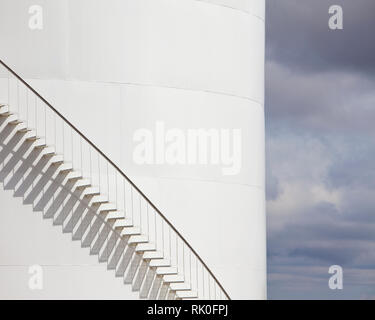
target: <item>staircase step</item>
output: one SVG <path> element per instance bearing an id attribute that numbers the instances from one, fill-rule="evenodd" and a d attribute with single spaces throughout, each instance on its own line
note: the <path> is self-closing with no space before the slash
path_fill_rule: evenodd
<path id="1" fill-rule="evenodd" d="M 177 283 L 171 283 L 170 286 L 171 290 L 178 291 L 190 291 L 192 290 L 191 285 L 186 283 L 187 282 L 181 282 Z"/>
<path id="2" fill-rule="evenodd" d="M 104 203 L 100 206 L 99 211 L 104 213 L 109 212 L 114 212 L 118 211 L 116 206 L 114 204 L 110 203 Z"/>
<path id="3" fill-rule="evenodd" d="M 11 113 L 8 105 L 6 104 L 1 104 L 0 102 L 0 116 L 5 114 L 7 113 Z"/>
<path id="4" fill-rule="evenodd" d="M 164 259 L 164 256 L 162 252 L 158 251 L 148 251 L 144 253 L 143 258 L 146 259 Z"/>
<path id="5" fill-rule="evenodd" d="M 137 245 L 135 251 L 138 252 L 152 251 L 156 251 L 156 249 L 155 244 L 151 243 L 141 243 Z"/>
<path id="6" fill-rule="evenodd" d="M 21 123 L 16 127 L 16 131 L 22 133 L 26 133 L 26 139 L 37 136 L 35 130 L 28 127 L 27 124 L 28 123 Z"/>
<path id="7" fill-rule="evenodd" d="M 32 131 L 32 130 L 27 127 L 25 123 L 22 123 L 18 125 L 16 129 L 16 131 L 22 133 L 26 133 Z"/>
<path id="8" fill-rule="evenodd" d="M 60 166 L 62 167 L 59 167 L 59 171 L 62 172 L 73 171 L 73 167 L 72 164 L 66 163 L 65 163 Z"/>
<path id="9" fill-rule="evenodd" d="M 48 146 L 50 147 L 46 147 L 42 152 L 42 155 L 55 155 L 55 151 L 56 152 L 54 147 Z"/>
<path id="10" fill-rule="evenodd" d="M 51 164 L 60 164 L 64 163 L 64 159 L 62 155 L 56 155 L 52 157 L 50 161 Z"/>
<path id="11" fill-rule="evenodd" d="M 0 113 L 0 117 L 8 117 L 12 115 L 14 113 L 8 112 L 2 112 L 4 113 Z"/>
<path id="12" fill-rule="evenodd" d="M 102 195 L 98 195 L 94 196 L 91 200 L 90 205 L 101 204 L 107 203 L 109 202 L 108 198 Z"/>
<path id="13" fill-rule="evenodd" d="M 22 121 L 17 119 L 7 122 L 11 125 L 17 125 L 22 123 Z"/>
<path id="14" fill-rule="evenodd" d="M 139 227 L 135 227 L 131 226 L 132 227 L 124 227 L 124 228 L 121 233 L 121 235 L 141 235 L 141 232 Z"/>
<path id="15" fill-rule="evenodd" d="M 108 220 L 112 219 L 116 220 L 115 223 L 118 221 L 125 220 L 124 216 L 124 212 L 117 210 L 115 211 L 109 211 L 106 216 L 106 220 Z M 115 226 L 118 227 L 118 225 Z"/>
<path id="16" fill-rule="evenodd" d="M 71 172 L 68 174 L 67 179 L 68 181 L 73 180 L 78 180 L 82 179 L 82 173 L 78 171 L 75 171 Z"/>
<path id="17" fill-rule="evenodd" d="M 8 117 L 8 124 L 13 125 L 18 125 L 24 122 L 20 120 L 16 114 L 12 114 L 12 115 Z"/>
<path id="18" fill-rule="evenodd" d="M 131 244 L 145 243 L 149 243 L 149 239 L 148 236 L 142 235 L 134 235 L 130 237 L 128 243 Z"/>
<path id="19" fill-rule="evenodd" d="M 46 147 L 48 148 L 44 148 L 41 154 L 43 155 L 41 156 L 46 156 L 46 157 L 50 156 L 54 156 L 55 154 L 55 149 L 52 147 Z"/>
<path id="20" fill-rule="evenodd" d="M 123 219 L 119 219 L 115 222 L 114 227 L 115 228 L 119 228 L 134 227 L 134 225 L 132 221 L 130 220 L 132 219 L 127 219 L 121 218 Z"/>
<path id="21" fill-rule="evenodd" d="M 17 132 L 22 133 L 27 133 L 33 130 L 26 128 L 20 128 L 22 129 L 18 129 Z"/>
<path id="22" fill-rule="evenodd" d="M 195 291 L 177 291 L 176 293 L 176 297 L 180 299 L 194 299 L 198 298 L 198 293 Z"/>
<path id="23" fill-rule="evenodd" d="M 185 282 L 185 280 L 183 276 L 179 275 L 165 275 L 163 278 L 163 282 L 168 283 L 180 283 Z"/>
<path id="24" fill-rule="evenodd" d="M 47 145 L 45 141 L 40 139 L 38 140 L 36 140 L 34 144 L 34 148 L 39 148 L 43 149 L 47 147 Z"/>
<path id="25" fill-rule="evenodd" d="M 149 266 L 152 267 L 170 267 L 171 265 L 171 261 L 168 259 L 154 259 L 150 261 Z M 145 260 L 144 256 L 143 257 Z"/>
<path id="26" fill-rule="evenodd" d="M 177 275 L 178 273 L 178 271 L 176 267 L 159 267 L 156 269 L 156 273 L 159 275 Z"/>
<path id="27" fill-rule="evenodd" d="M 29 141 L 36 141 L 40 138 L 36 135 L 36 132 L 32 130 L 33 131 L 28 132 L 26 136 L 26 140 Z"/>
<path id="28" fill-rule="evenodd" d="M 77 189 L 81 188 L 84 189 L 90 187 L 91 187 L 91 181 L 88 179 L 81 179 L 81 180 L 77 182 L 76 187 Z"/>
<path id="29" fill-rule="evenodd" d="M 85 196 L 89 196 L 100 195 L 100 191 L 99 188 L 95 187 L 88 187 L 84 190 L 83 195 Z M 77 186 L 75 187 L 79 188 L 83 188 L 83 185 L 80 184 L 80 180 L 78 183 L 77 181 Z"/>
<path id="30" fill-rule="evenodd" d="M 5 120 L 8 122 L 6 123 L 10 123 L 13 122 L 18 121 L 18 115 L 16 113 L 12 112 L 9 113 L 12 113 L 8 116 L 6 117 L 9 119 Z"/>

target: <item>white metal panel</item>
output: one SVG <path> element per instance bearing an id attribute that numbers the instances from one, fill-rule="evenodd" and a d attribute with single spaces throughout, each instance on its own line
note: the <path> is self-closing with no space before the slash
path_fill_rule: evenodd
<path id="1" fill-rule="evenodd" d="M 29 30 L 28 25 L 28 9 L 30 4 L 27 0 L 17 1 L 17 5 L 10 4 L 11 0 L 3 0 L 2 5 L 3 18 L 1 22 L 0 34 L 4 48 L 1 53 L 1 57 L 13 66 L 21 70 L 24 77 L 72 79 L 110 82 L 133 83 L 211 91 L 246 97 L 263 103 L 263 93 L 262 62 L 264 56 L 263 21 L 251 15 L 245 15 L 238 11 L 193 0 L 186 1 L 164 0 L 108 0 L 62 0 L 56 3 L 48 2 L 43 3 L 44 13 L 44 30 Z"/>
<path id="2" fill-rule="evenodd" d="M 44 81 L 30 80 L 51 103 L 59 108 L 63 106 L 64 114 L 85 133 L 94 138 L 96 143 L 118 163 L 124 170 L 132 175 L 189 179 L 214 181 L 228 183 L 235 183 L 253 186 L 264 187 L 264 118 L 263 107 L 259 104 L 246 99 L 224 95 L 191 90 L 184 90 L 143 86 L 121 85 L 75 81 L 62 81 L 58 80 Z M 140 165 L 133 162 L 133 151 L 137 143 L 133 140 L 135 132 L 140 129 L 145 129 L 155 133 L 156 121 L 165 123 L 165 130 L 177 128 L 185 133 L 190 129 L 205 129 L 216 128 L 220 130 L 241 130 L 242 146 L 242 154 L 238 173 L 233 175 L 223 174 L 223 169 L 234 167 L 235 163 L 226 165 L 220 163 L 216 165 L 185 164 L 179 165 L 160 164 Z M 96 128 L 101 127 L 108 128 L 98 136 Z M 91 101 L 88 106 L 88 96 Z M 90 121 L 86 121 L 89 114 Z"/>

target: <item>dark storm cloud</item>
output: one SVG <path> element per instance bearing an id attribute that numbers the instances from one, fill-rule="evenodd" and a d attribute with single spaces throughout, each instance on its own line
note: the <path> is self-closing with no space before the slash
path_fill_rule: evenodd
<path id="1" fill-rule="evenodd" d="M 267 148 L 268 258 L 270 298 L 375 298 L 375 157 L 375 44 L 373 33 L 375 29 L 375 0 L 370 0 L 267 0 L 266 100 Z M 346 290 L 333 292 L 328 289 L 328 267 L 333 264 L 341 264 L 345 271 Z M 328 7 L 334 4 L 342 5 L 344 12 L 344 31 L 332 31 L 328 29 Z"/>
<path id="2" fill-rule="evenodd" d="M 268 60 L 276 60 L 288 66 L 297 67 L 302 71 L 343 70 L 356 71 L 374 74 L 375 70 L 374 58 L 375 54 L 375 43 L 373 33 L 375 29 L 375 21 L 374 17 L 375 7 L 375 0 L 337 0 L 333 1 L 321 0 L 267 0 L 267 39 L 268 45 L 267 56 Z M 341 5 L 344 11 L 344 30 L 333 31 L 328 28 L 328 7 L 334 4 Z"/>
<path id="3" fill-rule="evenodd" d="M 297 73 L 280 64 L 268 62 L 266 66 L 266 101 L 267 105 L 266 112 L 269 120 L 268 125 L 273 127 L 278 126 L 289 127 L 294 130 L 301 129 L 306 132 L 310 130 L 314 133 L 323 131 L 330 133 L 339 131 L 347 133 L 375 132 L 375 127 L 373 121 L 375 117 L 375 94 L 375 81 L 362 77 L 355 73 L 333 72 L 325 72 L 311 74 Z"/>
<path id="4" fill-rule="evenodd" d="M 367 188 L 375 190 L 375 136 L 370 136 L 354 139 L 353 139 L 351 144 L 347 147 L 348 151 L 344 153 L 337 155 L 337 159 L 334 166 L 329 169 L 327 180 L 328 185 L 334 188 L 344 188 L 349 186 L 354 189 L 359 187 L 363 188 Z M 363 204 L 362 200 L 357 206 Z M 371 209 L 375 210 L 375 206 Z"/>

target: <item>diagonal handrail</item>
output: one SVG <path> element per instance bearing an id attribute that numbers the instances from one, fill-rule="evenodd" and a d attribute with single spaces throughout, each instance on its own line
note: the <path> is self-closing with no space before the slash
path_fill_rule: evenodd
<path id="1" fill-rule="evenodd" d="M 21 82 L 43 102 L 59 117 L 67 124 L 83 139 L 107 161 L 112 166 L 121 176 L 127 180 L 130 184 L 146 201 L 158 214 L 167 224 L 180 238 L 196 257 L 200 262 L 206 269 L 210 275 L 215 281 L 224 294 L 228 300 L 231 300 L 229 295 L 218 280 L 210 269 L 203 260 L 176 228 L 173 225 L 163 214 L 156 206 L 136 185 L 111 159 L 107 156 L 87 137 L 67 119 L 57 110 L 43 97 L 32 87 L 20 76 L 12 69 L 0 59 L 0 64 L 4 66 L 7 70 Z"/>

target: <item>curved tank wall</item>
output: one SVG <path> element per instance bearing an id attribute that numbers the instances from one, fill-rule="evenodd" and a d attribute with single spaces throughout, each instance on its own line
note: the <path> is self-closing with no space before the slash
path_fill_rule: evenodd
<path id="1" fill-rule="evenodd" d="M 266 299 L 266 264 L 264 178 L 264 0 L 81 0 L 37 1 L 43 9 L 43 29 L 33 31 L 27 26 L 31 15 L 28 10 L 35 2 L 26 0 L 2 0 L 0 4 L 0 57 L 26 79 L 129 174 L 186 238 L 205 261 L 232 297 L 242 299 Z M 191 130 L 205 129 L 227 130 L 240 132 L 240 158 L 236 162 L 237 169 L 230 174 L 224 174 L 222 162 L 182 164 L 159 163 L 137 164 L 133 157 L 136 144 L 134 137 L 141 130 L 157 135 L 157 127 L 160 123 L 166 131 L 176 129 L 185 134 Z"/>

